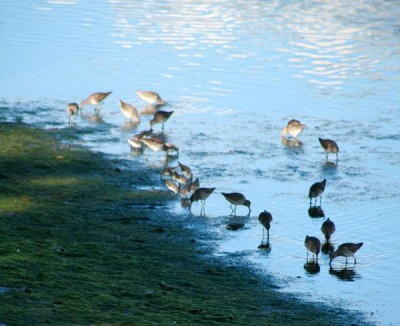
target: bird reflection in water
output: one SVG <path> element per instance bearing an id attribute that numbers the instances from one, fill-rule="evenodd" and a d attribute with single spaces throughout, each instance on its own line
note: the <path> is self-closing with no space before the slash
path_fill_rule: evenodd
<path id="1" fill-rule="evenodd" d="M 283 145 L 290 148 L 297 148 L 302 146 L 304 144 L 301 141 L 295 138 L 287 139 L 289 138 L 283 137 L 281 139 Z"/>
<path id="2" fill-rule="evenodd" d="M 316 218 L 325 217 L 324 211 L 323 210 L 321 206 L 310 206 L 308 210 L 308 215 L 313 218 Z"/>
<path id="3" fill-rule="evenodd" d="M 320 272 L 320 266 L 317 261 L 313 260 L 314 261 L 307 261 L 304 265 L 304 269 L 308 272 L 306 273 L 312 274 L 316 274 Z"/>
<path id="4" fill-rule="evenodd" d="M 335 249 L 333 244 L 328 240 L 327 240 L 322 244 L 321 248 L 321 252 L 323 252 L 325 254 L 330 255 L 333 251 L 334 253 L 334 249 Z"/>
<path id="5" fill-rule="evenodd" d="M 355 279 L 360 277 L 355 271 L 354 267 L 350 267 L 346 266 L 343 268 L 336 268 L 330 267 L 329 272 L 329 274 L 336 276 L 339 279 L 343 281 L 354 281 Z"/>
<path id="6" fill-rule="evenodd" d="M 86 120 L 92 123 L 103 123 L 105 122 L 103 118 L 99 113 L 98 111 L 93 114 L 81 114 L 81 117 Z"/>

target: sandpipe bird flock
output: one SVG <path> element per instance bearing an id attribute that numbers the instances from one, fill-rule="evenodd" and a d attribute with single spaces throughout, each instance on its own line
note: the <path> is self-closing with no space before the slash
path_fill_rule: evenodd
<path id="1" fill-rule="evenodd" d="M 206 199 L 215 191 L 216 187 L 200 187 L 199 179 L 193 180 L 193 174 L 190 167 L 179 162 L 177 167 L 165 167 L 161 172 L 161 178 L 166 187 L 175 194 L 181 194 L 182 202 L 189 207 L 190 213 L 194 202 L 200 201 L 201 213 L 204 213 Z M 158 108 L 166 103 L 159 94 L 153 91 L 136 91 L 138 96 L 155 110 L 154 115 L 150 122 L 150 129 L 142 132 L 131 137 L 128 141 L 132 149 L 137 150 L 142 149 L 144 145 L 155 153 L 159 151 L 164 151 L 167 158 L 170 153 L 178 154 L 179 150 L 175 145 L 168 143 L 153 135 L 153 126 L 161 123 L 162 134 L 164 130 L 164 124 L 170 118 L 174 111 L 162 111 Z M 82 113 L 84 106 L 95 105 L 95 112 L 98 113 L 99 106 L 112 92 L 99 92 L 90 95 L 80 102 L 80 106 L 76 103 L 67 104 L 68 124 L 71 125 L 72 118 L 77 116 L 79 111 Z M 341 256 L 345 257 L 345 263 L 347 266 L 349 256 L 353 258 L 356 265 L 355 253 L 362 247 L 363 243 L 348 243 L 340 244 L 337 249 L 330 253 L 330 266 L 335 258 Z M 251 203 L 243 194 L 236 192 L 230 193 L 221 193 L 230 204 L 231 214 L 235 216 L 237 206 L 247 206 L 249 216 L 251 212 Z M 286 140 L 292 138 L 298 143 L 297 136 L 307 127 L 298 120 L 291 119 L 281 131 L 281 137 Z M 269 232 L 273 218 L 271 214 L 265 210 L 259 214 L 258 220 L 262 226 L 263 235 L 261 244 L 258 248 L 269 248 Z M 309 252 L 313 254 L 313 258 L 318 264 L 318 256 L 321 250 L 321 242 L 317 237 L 306 235 L 304 242 L 307 253 L 307 262 Z M 141 120 L 136 108 L 131 104 L 119 100 L 120 108 L 123 115 L 133 123 L 139 124 Z M 320 196 L 320 207 L 327 180 L 325 179 L 320 182 L 313 183 L 309 190 L 310 208 L 314 198 L 314 206 Z M 329 154 L 335 154 L 337 164 L 339 148 L 336 142 L 330 139 L 317 138 L 325 153 L 327 162 Z M 328 244 L 336 228 L 334 222 L 328 219 L 322 223 L 321 230 Z M 264 245 L 265 229 L 267 233 L 267 241 Z M 175 170 L 180 169 L 180 174 Z"/>

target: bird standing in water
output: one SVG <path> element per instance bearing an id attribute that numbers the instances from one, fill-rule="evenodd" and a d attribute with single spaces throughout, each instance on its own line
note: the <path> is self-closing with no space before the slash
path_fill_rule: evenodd
<path id="1" fill-rule="evenodd" d="M 322 227 L 321 225 L 321 230 L 324 235 L 326 240 L 329 241 L 331 236 L 335 231 L 336 230 L 334 222 L 327 218 L 327 220 L 323 222 Z"/>
<path id="2" fill-rule="evenodd" d="M 353 257 L 354 259 L 354 263 L 355 265 L 357 261 L 354 255 L 362 246 L 363 244 L 362 242 L 360 243 L 344 243 L 340 245 L 339 246 L 330 256 L 330 263 L 331 265 L 333 259 L 340 256 L 344 256 L 346 260 L 346 265 L 347 263 L 347 258 L 349 257 Z"/>
<path id="3" fill-rule="evenodd" d="M 204 211 L 205 205 L 205 201 L 211 194 L 215 189 L 216 188 L 207 188 L 203 187 L 201 188 L 197 188 L 190 198 L 190 204 L 189 209 L 191 212 L 191 207 L 193 203 L 200 200 L 201 201 L 202 211 Z"/>
<path id="4" fill-rule="evenodd" d="M 294 119 L 293 119 L 289 121 L 286 127 L 282 129 L 281 134 L 282 137 L 284 137 L 288 134 L 295 138 L 297 137 L 297 135 L 301 133 L 305 127 L 306 126 L 299 121 Z"/>
<path id="5" fill-rule="evenodd" d="M 102 103 L 104 99 L 108 97 L 112 92 L 107 92 L 103 93 L 101 92 L 97 92 L 99 93 L 94 93 L 88 96 L 85 100 L 81 101 L 80 105 L 81 109 L 82 110 L 84 106 L 89 105 L 95 105 L 95 109 L 96 113 L 98 110 L 98 106 Z"/>
<path id="6" fill-rule="evenodd" d="M 170 117 L 173 113 L 175 111 L 169 111 L 171 112 L 165 111 L 159 111 L 155 113 L 153 118 L 150 122 L 150 129 L 151 133 L 153 130 L 153 126 L 156 124 L 161 123 L 162 125 L 162 133 L 164 130 L 164 124 Z"/>
<path id="7" fill-rule="evenodd" d="M 307 249 L 307 261 L 308 259 L 308 252 L 311 252 L 316 259 L 314 260 L 318 261 L 318 255 L 320 251 L 321 247 L 321 243 L 319 239 L 315 237 L 307 235 L 304 242 L 305 246 Z"/>
<path id="8" fill-rule="evenodd" d="M 125 117 L 131 120 L 131 122 L 136 124 L 140 123 L 140 117 L 138 113 L 136 108 L 132 105 L 124 102 L 121 100 L 119 100 L 120 106 L 120 108 Z"/>
<path id="9" fill-rule="evenodd" d="M 164 105 L 166 102 L 160 96 L 159 94 L 153 91 L 136 91 L 136 94 L 143 100 L 147 103 L 151 105 L 157 105 L 155 106 Z"/>
<path id="10" fill-rule="evenodd" d="M 246 198 L 243 194 L 233 192 L 235 193 L 222 193 L 226 200 L 231 203 L 230 208 L 231 206 L 232 213 L 232 214 L 236 215 L 236 208 L 238 205 L 242 205 L 248 207 L 249 210 L 248 215 L 250 215 L 251 211 L 250 207 L 251 203 L 250 201 L 246 199 Z M 234 207 L 232 207 L 233 204 Z"/>
<path id="11" fill-rule="evenodd" d="M 326 154 L 326 161 L 328 161 L 328 154 L 331 153 L 336 154 L 336 161 L 338 161 L 338 156 L 339 148 L 336 142 L 330 139 L 326 139 L 318 138 L 318 139 Z"/>
<path id="12" fill-rule="evenodd" d="M 265 210 L 261 213 L 260 212 L 258 219 L 261 224 L 263 227 L 263 238 L 262 243 L 264 239 L 264 229 L 268 230 L 267 231 L 267 245 L 269 242 L 269 232 L 271 223 L 273 219 L 271 214 Z"/>
<path id="13" fill-rule="evenodd" d="M 322 198 L 322 194 L 324 191 L 326 184 L 326 179 L 322 180 L 324 181 L 314 183 L 310 188 L 309 191 L 310 205 L 311 207 L 312 202 L 312 198 L 315 198 L 315 204 L 316 206 L 317 197 L 320 196 L 320 205 L 321 207 Z"/>
<path id="14" fill-rule="evenodd" d="M 69 103 L 67 106 L 67 113 L 69 118 L 68 123 L 70 126 L 71 124 L 71 118 L 74 116 L 76 116 L 79 110 L 79 106 L 75 103 Z"/>

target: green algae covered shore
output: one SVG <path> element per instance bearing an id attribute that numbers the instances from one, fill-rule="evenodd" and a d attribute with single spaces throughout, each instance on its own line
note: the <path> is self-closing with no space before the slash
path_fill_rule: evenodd
<path id="1" fill-rule="evenodd" d="M 278 292 L 276 286 L 240 263 L 225 262 L 212 257 L 211 239 L 208 245 L 193 231 L 173 221 L 166 209 L 169 201 L 177 199 L 166 192 L 152 190 L 155 174 L 151 169 L 140 167 L 68 144 L 68 130 L 43 131 L 21 123 L 0 123 L 0 225 L 1 229 L 0 252 L 0 325 L 89 325 L 98 324 L 129 325 L 340 325 L 367 325 L 366 321 L 354 312 L 303 301 L 290 295 Z"/>

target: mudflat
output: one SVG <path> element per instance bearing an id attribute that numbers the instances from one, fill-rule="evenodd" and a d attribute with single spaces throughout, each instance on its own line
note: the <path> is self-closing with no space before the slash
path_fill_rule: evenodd
<path id="1" fill-rule="evenodd" d="M 225 325 L 367 325 L 368 321 L 354 312 L 318 303 L 312 303 L 280 292 L 269 276 L 260 275 L 240 262 L 224 261 L 212 256 L 212 232 L 207 241 L 198 238 L 199 234 L 175 221 L 166 208 L 169 202 L 177 199 L 172 194 L 152 188 L 156 176 L 154 170 L 71 145 L 72 134 L 65 130 L 42 130 L 20 123 L 0 123 L 0 225 L 2 233 L 0 244 L 0 323 L 7 325 L 83 325 L 96 324 L 141 325 Z"/>

